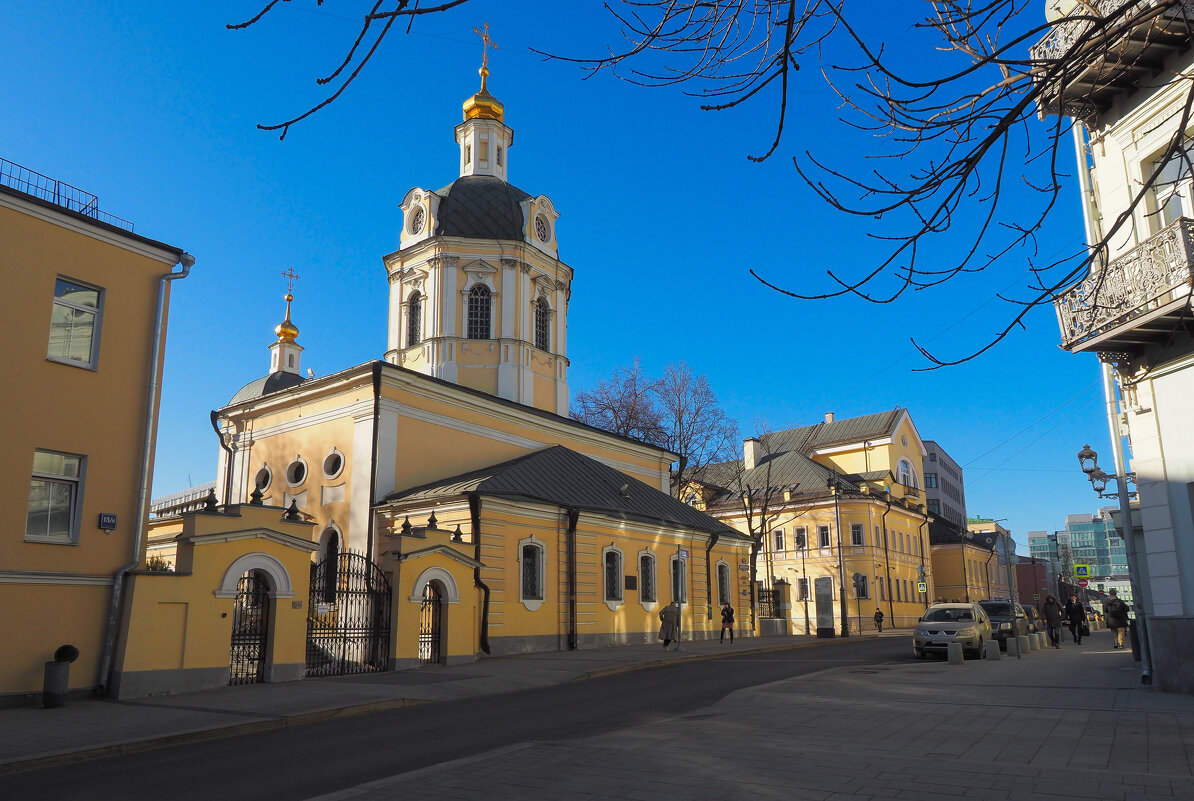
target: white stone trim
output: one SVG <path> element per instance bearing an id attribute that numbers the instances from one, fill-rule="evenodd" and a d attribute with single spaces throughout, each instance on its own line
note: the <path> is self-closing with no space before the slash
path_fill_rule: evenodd
<path id="1" fill-rule="evenodd" d="M 625 560 L 624 551 L 615 544 L 611 544 L 602 548 L 600 564 L 601 578 L 601 596 L 606 606 L 612 611 L 617 611 L 625 602 L 625 590 L 624 583 L 625 569 Z M 618 577 L 618 598 L 612 599 L 605 597 L 606 586 L 605 563 L 608 553 L 617 553 L 619 566 Z"/>
<path id="2" fill-rule="evenodd" d="M 445 588 L 444 602 L 450 604 L 458 604 L 460 600 L 459 592 L 455 581 L 450 572 L 441 567 L 436 566 L 425 569 L 416 580 L 412 595 L 407 599 L 412 603 L 422 604 L 423 596 L 427 584 L 434 580 L 440 582 Z"/>
<path id="3" fill-rule="evenodd" d="M 517 547 L 516 563 L 517 567 L 517 583 L 519 600 L 528 611 L 537 611 L 544 603 L 546 596 L 546 562 L 547 550 L 546 543 L 533 535 L 519 540 Z M 534 546 L 539 549 L 540 557 L 536 579 L 540 598 L 523 598 L 523 551 L 525 546 Z"/>
<path id="4" fill-rule="evenodd" d="M 219 587 L 212 594 L 219 598 L 235 598 L 239 579 L 245 573 L 252 570 L 260 570 L 271 578 L 270 597 L 284 599 L 294 597 L 290 576 L 282 563 L 274 557 L 268 554 L 257 552 L 244 555 L 235 560 L 227 569 Z"/>

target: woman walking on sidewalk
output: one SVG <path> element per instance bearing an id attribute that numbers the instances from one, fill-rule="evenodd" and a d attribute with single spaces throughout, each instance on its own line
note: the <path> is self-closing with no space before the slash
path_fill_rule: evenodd
<path id="1" fill-rule="evenodd" d="M 1059 648 L 1061 623 L 1063 616 L 1063 608 L 1053 595 L 1048 595 L 1040 613 L 1046 622 L 1048 636 L 1053 648 Z"/>
<path id="2" fill-rule="evenodd" d="M 723 606 L 721 610 L 722 624 L 720 642 L 724 643 L 725 636 L 727 629 L 729 632 L 731 645 L 733 643 L 734 635 L 733 625 L 735 620 L 733 606 L 727 601 Z"/>

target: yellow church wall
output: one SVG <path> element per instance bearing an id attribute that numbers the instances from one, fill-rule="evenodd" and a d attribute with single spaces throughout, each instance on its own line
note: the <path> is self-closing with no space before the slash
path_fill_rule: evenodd
<path id="1" fill-rule="evenodd" d="M 282 520 L 283 509 L 243 505 L 222 513 L 195 513 L 182 516 L 184 531 L 178 535 L 175 571 L 166 573 L 137 572 L 130 577 L 128 606 L 111 691 L 120 698 L 223 686 L 228 683 L 231 639 L 236 581 L 247 569 L 263 569 L 270 577 L 269 635 L 266 662 L 266 681 L 284 681 L 302 678 L 305 671 L 306 628 L 311 554 L 309 523 Z"/>

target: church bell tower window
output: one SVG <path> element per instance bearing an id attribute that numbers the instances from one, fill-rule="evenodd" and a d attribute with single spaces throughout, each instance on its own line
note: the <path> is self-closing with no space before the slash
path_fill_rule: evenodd
<path id="1" fill-rule="evenodd" d="M 534 343 L 536 348 L 546 351 L 550 350 L 550 325 L 551 311 L 545 299 L 541 298 L 535 303 L 534 318 Z"/>
<path id="2" fill-rule="evenodd" d="M 489 339 L 491 330 L 491 294 L 489 288 L 484 285 L 476 285 L 469 291 L 468 302 L 467 335 L 468 339 Z"/>
<path id="3" fill-rule="evenodd" d="M 422 340 L 422 313 L 423 299 L 420 293 L 416 291 L 410 297 L 408 303 L 407 336 L 407 347 L 419 344 Z"/>

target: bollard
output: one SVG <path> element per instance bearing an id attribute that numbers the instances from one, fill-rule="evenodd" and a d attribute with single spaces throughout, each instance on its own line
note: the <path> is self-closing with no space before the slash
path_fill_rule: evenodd
<path id="1" fill-rule="evenodd" d="M 63 645 L 56 650 L 53 661 L 45 662 L 43 694 L 43 707 L 48 709 L 58 707 L 64 704 L 69 684 L 69 665 L 79 657 L 79 651 L 74 645 Z"/>
<path id="2" fill-rule="evenodd" d="M 997 640 L 992 640 L 985 643 L 985 652 L 984 657 L 988 660 L 999 660 L 1001 657 L 999 644 Z M 1010 643 L 1009 641 L 1009 656 L 1011 656 Z"/>
<path id="3" fill-rule="evenodd" d="M 964 661 L 964 655 L 961 644 L 956 642 L 950 642 L 947 646 L 947 660 L 949 664 L 962 664 Z"/>
<path id="4" fill-rule="evenodd" d="M 1020 647 L 1018 637 L 1014 636 L 1009 636 L 1006 641 L 1008 657 L 1019 657 L 1024 652 Z"/>
<path id="5" fill-rule="evenodd" d="M 1021 653 L 1028 653 L 1033 649 L 1028 635 L 1018 635 L 1016 638 L 1019 649 Z"/>

